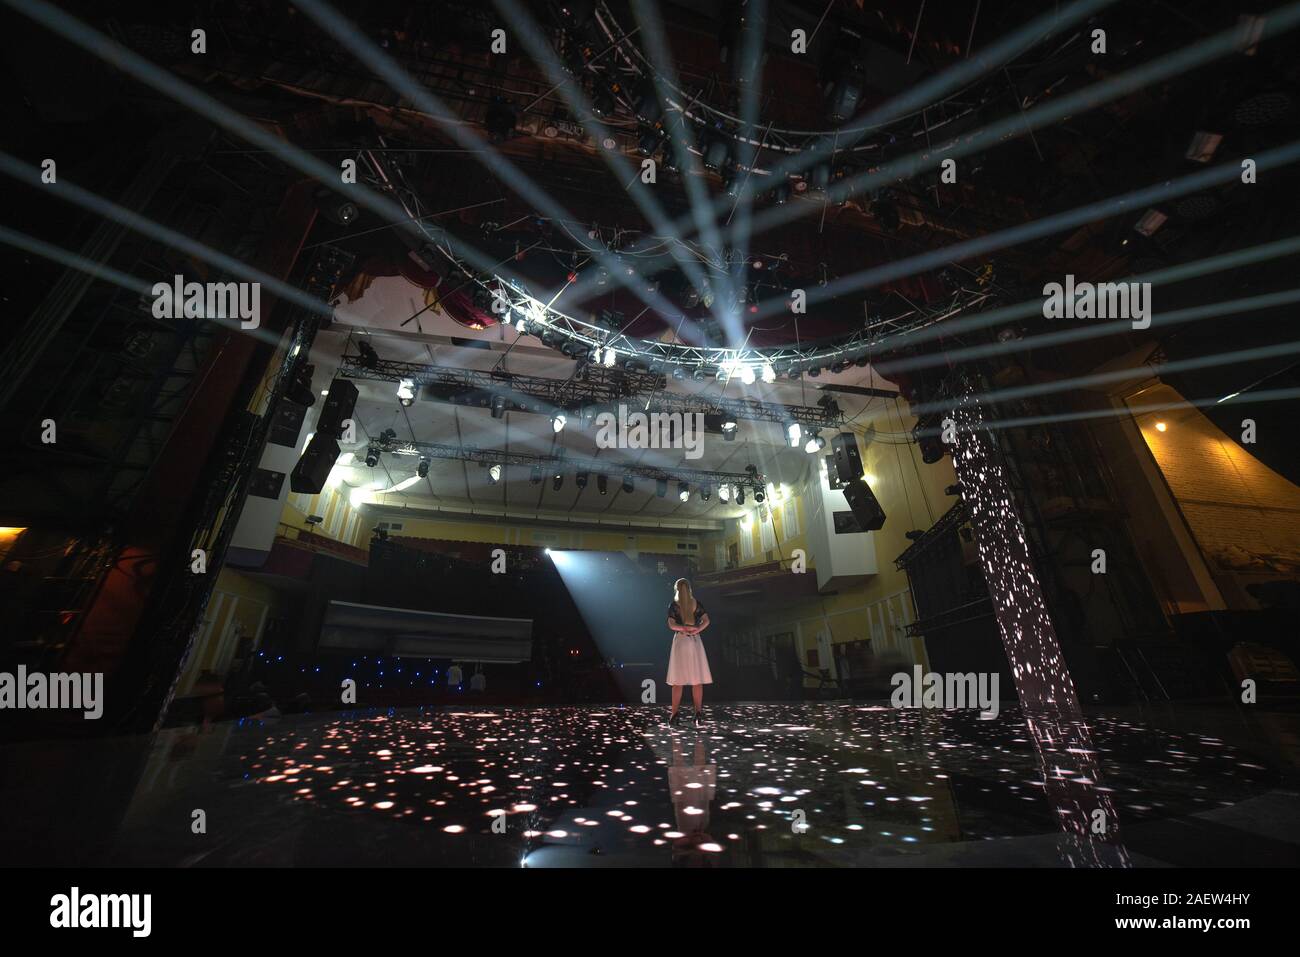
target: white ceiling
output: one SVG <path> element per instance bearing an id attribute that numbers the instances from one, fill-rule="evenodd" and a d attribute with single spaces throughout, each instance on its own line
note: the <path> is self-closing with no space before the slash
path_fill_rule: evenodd
<path id="1" fill-rule="evenodd" d="M 399 404 L 394 383 L 356 380 L 360 395 L 354 417 L 358 425 L 357 459 L 363 459 L 367 440 L 392 427 L 400 439 L 536 454 L 559 453 L 607 462 L 742 473 L 751 463 L 772 483 L 798 488 L 808 477 L 818 457 L 787 446 L 782 425 L 741 419 L 735 442 L 706 432 L 700 459 L 686 460 L 682 450 L 601 449 L 595 443 L 595 426 L 584 432 L 573 420 L 556 436 L 546 415 L 509 411 L 503 419 L 493 419 L 489 410 L 420 399 L 406 409 Z M 319 334 L 312 351 L 317 395 L 327 389 L 351 335 L 368 334 L 377 353 L 385 359 L 488 371 L 502 363 L 510 372 L 564 380 L 573 374 L 575 362 L 506 326 L 475 332 L 432 310 L 402 328 L 401 322 L 423 307 L 423 292 L 400 277 L 377 279 L 358 302 L 341 304 L 334 325 Z M 600 496 L 594 473 L 585 489 L 577 489 L 572 468 L 565 470 L 562 489 L 553 491 L 550 473 L 540 485 L 532 485 L 528 467 L 506 467 L 502 482 L 491 484 L 486 468 L 470 461 L 433 459 L 427 479 L 382 499 L 383 504 L 462 511 L 580 517 L 606 523 L 712 526 L 721 520 L 738 517 L 753 507 L 720 502 L 716 493 L 705 503 L 693 487 L 690 502 L 680 503 L 672 483 L 666 498 L 658 498 L 653 480 L 636 479 L 634 493 L 623 493 L 620 479 L 611 474 L 607 495 Z M 824 385 L 845 385 L 893 389 L 866 367 L 794 382 L 764 383 L 669 381 L 668 391 L 707 397 L 752 398 L 786 404 L 815 405 Z M 346 485 L 389 487 L 415 474 L 415 457 L 385 455 L 377 468 L 355 467 L 340 473 Z M 859 432 L 893 402 L 837 392 L 835 398 Z M 484 341 L 488 349 L 453 343 L 452 339 Z"/>

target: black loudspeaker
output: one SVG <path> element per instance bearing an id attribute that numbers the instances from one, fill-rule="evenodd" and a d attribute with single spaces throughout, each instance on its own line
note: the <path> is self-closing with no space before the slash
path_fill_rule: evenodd
<path id="1" fill-rule="evenodd" d="M 844 487 L 843 492 L 854 517 L 862 529 L 868 531 L 880 530 L 885 522 L 886 515 L 866 481 L 853 481 Z"/>
<path id="2" fill-rule="evenodd" d="M 316 434 L 323 434 L 337 438 L 342 434 L 344 421 L 352 417 L 358 397 L 358 389 L 351 380 L 344 378 L 336 378 L 332 382 L 316 425 Z"/>
<path id="3" fill-rule="evenodd" d="M 319 431 L 313 436 L 291 474 L 290 487 L 293 492 L 298 493 L 319 494 L 323 489 L 328 476 L 340 454 L 340 446 L 334 438 Z"/>
<path id="4" fill-rule="evenodd" d="M 853 482 L 864 474 L 855 434 L 851 432 L 841 432 L 834 437 L 832 444 L 837 475 L 840 482 L 846 484 Z"/>

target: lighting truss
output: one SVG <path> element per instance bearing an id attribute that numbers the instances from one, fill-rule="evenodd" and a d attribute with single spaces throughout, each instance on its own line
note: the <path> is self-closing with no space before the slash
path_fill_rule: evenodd
<path id="1" fill-rule="evenodd" d="M 499 464 L 505 466 L 540 467 L 546 475 L 548 469 L 601 474 L 620 478 L 629 475 L 646 479 L 685 482 L 696 488 L 702 485 L 734 485 L 763 490 L 767 483 L 763 472 L 736 473 L 678 468 L 659 468 L 642 464 L 624 464 L 557 454 L 538 454 L 485 449 L 467 446 L 394 440 L 380 440 L 372 444 L 384 453 L 401 456 L 416 456 L 481 463 L 486 466 Z"/>
<path id="2" fill-rule="evenodd" d="M 383 360 L 366 364 L 360 356 L 344 355 L 338 374 L 347 378 L 395 382 L 410 378 L 417 383 L 449 387 L 469 393 L 512 394 L 537 401 L 535 405 L 525 404 L 525 411 L 544 412 L 613 406 L 634 396 L 644 395 L 645 411 L 716 414 L 739 420 L 771 422 L 784 425 L 794 420 L 814 430 L 842 427 L 847 416 L 835 406 L 788 405 L 751 400 L 676 394 L 664 391 L 665 376 L 651 373 L 635 373 L 586 364 L 579 376 L 564 380 L 524 375 Z"/>
<path id="3" fill-rule="evenodd" d="M 547 333 L 580 346 L 583 352 L 608 354 L 611 349 L 622 363 L 637 361 L 647 369 L 680 367 L 687 371 L 701 370 L 727 379 L 745 367 L 756 370 L 769 363 L 778 373 L 801 372 L 838 363 L 852 363 L 879 353 L 886 338 L 901 346 L 907 335 L 985 304 L 992 296 L 985 291 L 960 289 L 945 302 L 915 306 L 897 315 L 873 322 L 845 336 L 771 348 L 727 348 L 664 342 L 630 337 L 592 322 L 567 315 L 554 306 L 554 298 L 546 303 L 532 295 L 521 280 L 511 276 L 483 274 L 457 258 L 448 232 L 427 226 L 425 208 L 399 168 L 391 168 L 386 153 L 364 150 L 360 153 L 371 172 L 370 181 L 377 190 L 391 194 L 429 241 L 461 274 L 492 296 L 494 312 L 526 333 L 540 337 Z"/>

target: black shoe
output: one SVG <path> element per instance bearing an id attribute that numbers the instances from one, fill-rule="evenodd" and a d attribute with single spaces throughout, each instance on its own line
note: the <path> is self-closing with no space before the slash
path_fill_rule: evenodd
<path id="1" fill-rule="evenodd" d="M 696 711 L 694 718 L 694 726 L 698 729 L 704 727 L 705 721 L 702 712 Z"/>
<path id="2" fill-rule="evenodd" d="M 670 726 L 674 726 L 678 725 L 679 721 L 679 712 L 672 712 L 670 716 L 666 722 L 666 724 Z"/>

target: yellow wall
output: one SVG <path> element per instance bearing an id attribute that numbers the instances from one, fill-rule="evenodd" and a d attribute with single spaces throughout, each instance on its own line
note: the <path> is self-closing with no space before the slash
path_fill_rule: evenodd
<path id="1" fill-rule="evenodd" d="M 915 617 L 906 573 L 895 566 L 895 559 L 912 543 L 905 534 L 912 529 L 926 530 L 957 501 L 943 490 L 957 481 L 949 457 L 929 466 L 921 461 L 919 449 L 908 440 L 915 421 L 904 404 L 880 399 L 872 407 L 876 415 L 854 424 L 866 478 L 887 516 L 884 527 L 873 534 L 878 572 L 863 582 L 818 599 L 789 603 L 764 613 L 763 632 L 794 631 L 803 662 L 809 649 L 815 648 L 817 631 L 828 631 L 832 644 L 872 637 L 875 655 L 892 652 L 928 667 L 922 639 L 894 640 L 892 634 L 883 639 L 869 628 L 868 607 L 873 605 L 878 616 L 884 604 L 902 591 L 909 608 L 908 621 Z M 762 552 L 757 506 L 746 504 L 755 514 L 751 529 L 746 533 L 738 521 L 728 522 L 728 528 L 719 538 L 707 539 L 701 546 L 701 570 L 713 571 L 714 541 L 723 541 L 725 559 L 730 547 L 748 533 L 754 546 L 753 559 L 740 558 L 739 568 L 783 559 L 787 569 L 794 549 L 801 548 L 808 556 L 807 533 L 810 510 L 805 501 L 808 488 L 792 490 L 798 502 L 799 535 L 787 537 L 780 506 L 772 511 L 778 548 Z M 820 481 L 818 466 L 813 465 L 811 482 Z M 809 554 L 807 563 L 810 571 L 816 567 Z"/>
<path id="2" fill-rule="evenodd" d="M 1134 416 L 1143 436 L 1230 609 L 1258 607 L 1244 589 L 1251 583 L 1300 574 L 1300 489 L 1253 457 L 1239 435 L 1226 435 L 1196 408 L 1186 408 Z M 1147 389 L 1130 401 L 1137 406 L 1183 402 L 1175 390 L 1162 384 Z M 1157 422 L 1165 423 L 1165 431 L 1157 429 Z"/>
<path id="3" fill-rule="evenodd" d="M 195 682 L 203 671 L 209 671 L 223 675 L 230 666 L 237 644 L 237 635 L 242 634 L 260 641 L 265 625 L 274 614 L 277 604 L 277 595 L 273 589 L 236 571 L 223 567 L 204 615 L 203 628 L 185 665 L 178 692 L 182 696 L 193 692 Z"/>

